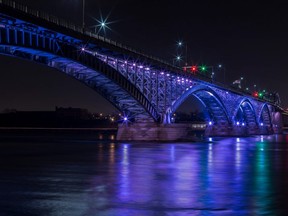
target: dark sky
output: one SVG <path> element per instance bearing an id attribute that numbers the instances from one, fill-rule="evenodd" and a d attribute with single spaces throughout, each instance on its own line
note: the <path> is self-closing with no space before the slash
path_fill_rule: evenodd
<path id="1" fill-rule="evenodd" d="M 258 3 L 254 2 L 234 1 L 225 2 L 215 1 L 188 1 L 180 0 L 176 1 L 162 0 L 151 1 L 147 0 L 86 0 L 86 25 L 91 26 L 96 24 L 92 17 L 99 20 L 101 15 L 105 18 L 109 15 L 108 20 L 111 30 L 107 30 L 106 37 L 116 40 L 155 56 L 171 62 L 177 52 L 181 52 L 176 46 L 176 41 L 181 40 L 187 44 L 188 64 L 205 64 L 209 66 L 215 66 L 221 63 L 225 68 L 226 83 L 231 83 L 235 80 L 244 77 L 243 86 L 251 89 L 255 83 L 259 89 L 271 92 L 279 92 L 283 108 L 288 107 L 288 96 L 286 84 L 288 80 L 287 70 L 288 56 L 288 15 L 285 4 L 280 4 L 275 1 L 266 3 L 262 1 Z M 115 110 L 109 103 L 99 97 L 95 92 L 79 82 L 56 71 L 34 63 L 19 60 L 4 56 L 0 56 L 1 77 L 0 82 L 0 111 L 6 108 L 14 108 L 20 110 L 53 110 L 55 106 L 86 108 L 91 111 L 110 112 Z M 82 21 L 82 0 L 17 0 L 36 9 L 42 10 L 81 25 Z M 216 74 L 216 79 L 223 79 L 224 75 L 223 71 Z M 182 49 L 182 54 L 187 54 Z"/>

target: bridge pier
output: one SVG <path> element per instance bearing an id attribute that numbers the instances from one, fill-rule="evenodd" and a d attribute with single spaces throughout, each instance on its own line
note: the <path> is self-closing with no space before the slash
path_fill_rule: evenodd
<path id="1" fill-rule="evenodd" d="M 122 124 L 118 126 L 117 138 L 116 139 L 120 141 L 127 141 L 131 140 L 136 141 L 174 141 L 187 140 L 194 141 L 197 139 L 194 135 L 194 133 L 191 127 L 191 124 L 163 124 L 148 122 L 143 122 L 139 123 L 132 123 Z"/>
<path id="2" fill-rule="evenodd" d="M 191 141 L 200 140 L 195 135 L 195 131 L 191 126 L 191 124 L 187 123 L 163 124 L 151 122 L 139 122 L 135 123 L 119 124 L 118 127 L 117 136 L 116 140 L 121 141 L 184 141 Z M 233 136 L 237 136 L 264 135 L 268 135 L 276 133 L 282 133 L 282 128 L 277 124 L 273 124 L 273 126 L 261 126 L 255 125 L 251 126 L 227 125 L 215 125 L 207 126 L 203 135 L 206 137 L 221 136 L 225 137 Z"/>
<path id="3" fill-rule="evenodd" d="M 283 117 L 281 113 L 279 112 L 272 112 L 272 121 L 273 129 L 274 133 L 279 134 L 283 132 Z"/>
<path id="4" fill-rule="evenodd" d="M 273 126 L 256 126 L 258 125 L 250 126 L 242 126 L 238 125 L 226 126 L 212 125 L 214 126 L 208 126 L 205 131 L 205 135 L 206 137 L 219 136 L 241 136 L 260 135 L 267 135 L 271 134 L 276 133 L 272 127 Z"/>

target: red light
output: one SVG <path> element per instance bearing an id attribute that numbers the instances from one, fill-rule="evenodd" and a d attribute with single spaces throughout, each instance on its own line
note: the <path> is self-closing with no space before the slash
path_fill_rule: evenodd
<path id="1" fill-rule="evenodd" d="M 195 75 L 195 73 L 197 70 L 197 66 L 193 66 L 192 65 L 191 70 Z"/>
<path id="2" fill-rule="evenodd" d="M 254 97 L 258 97 L 258 92 L 254 92 L 253 95 Z"/>

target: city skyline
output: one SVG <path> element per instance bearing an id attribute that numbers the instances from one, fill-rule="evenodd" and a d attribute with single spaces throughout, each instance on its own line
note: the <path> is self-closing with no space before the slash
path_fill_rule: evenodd
<path id="1" fill-rule="evenodd" d="M 243 88 L 249 87 L 251 90 L 256 85 L 257 89 L 280 93 L 283 108 L 287 108 L 286 84 L 288 79 L 285 75 L 287 55 L 285 53 L 288 47 L 286 40 L 288 33 L 284 27 L 288 16 L 280 11 L 284 10 L 281 5 L 249 4 L 234 5 L 213 3 L 194 3 L 194 10 L 189 10 L 187 3 L 181 2 L 175 3 L 160 1 L 140 1 L 136 4 L 129 0 L 119 1 L 99 1 L 95 2 L 86 0 L 86 10 L 85 23 L 87 27 L 95 25 L 95 20 L 100 20 L 101 16 L 111 22 L 111 30 L 107 29 L 105 37 L 122 42 L 146 53 L 163 59 L 172 63 L 176 55 L 180 53 L 183 57 L 182 66 L 186 58 L 188 64 L 216 66 L 221 63 L 226 70 L 215 74 L 215 79 L 223 80 L 224 75 L 227 84 L 232 84 L 233 81 L 243 77 Z M 91 89 L 72 78 L 58 72 L 54 69 L 49 68 L 29 62 L 5 56 L 0 56 L 0 63 L 2 79 L 0 84 L 2 91 L 0 111 L 6 108 L 12 108 L 24 110 L 46 110 L 52 109 L 56 106 L 85 108 L 91 111 L 107 111 L 112 112 L 116 109 Z M 81 25 L 81 11 L 82 1 L 48 1 L 44 0 L 38 3 L 27 0 L 18 1 L 33 8 L 45 11 Z M 71 13 L 62 12 L 64 7 L 69 8 Z M 183 41 L 183 47 L 176 47 L 179 41 Z M 52 5 L 56 7 L 47 7 Z"/>

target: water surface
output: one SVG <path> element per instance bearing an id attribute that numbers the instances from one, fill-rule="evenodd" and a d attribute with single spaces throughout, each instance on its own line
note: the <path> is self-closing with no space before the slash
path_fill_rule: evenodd
<path id="1" fill-rule="evenodd" d="M 288 135 L 274 135 L 272 136 L 258 136 L 246 138 L 218 138 L 208 139 L 202 142 L 160 143 L 145 142 L 117 143 L 112 140 L 86 140 L 73 138 L 65 139 L 46 139 L 39 137 L 35 139 L 0 139 L 0 216 L 37 216 L 41 215 L 48 216 L 153 216 L 219 215 L 224 216 L 229 215 L 288 215 L 288 191 L 287 187 L 288 179 Z"/>

